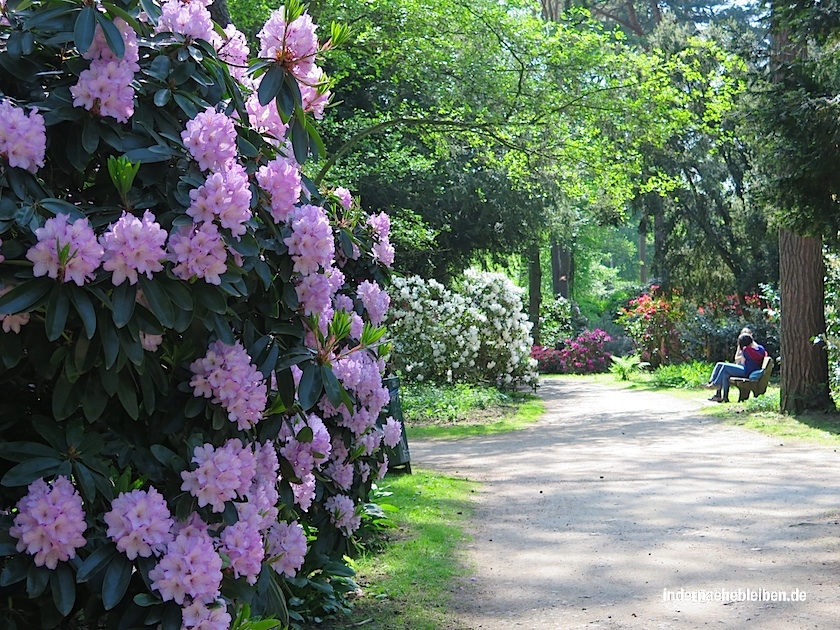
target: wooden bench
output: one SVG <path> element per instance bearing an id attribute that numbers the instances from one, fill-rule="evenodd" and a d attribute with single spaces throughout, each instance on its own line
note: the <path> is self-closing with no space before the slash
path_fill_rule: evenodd
<path id="1" fill-rule="evenodd" d="M 739 391 L 739 397 L 738 402 L 743 402 L 749 398 L 750 393 L 757 397 L 765 393 L 767 389 L 774 362 L 769 356 L 764 358 L 762 366 L 763 373 L 758 380 L 751 380 L 747 378 L 731 377 L 730 384 L 736 386 Z"/>

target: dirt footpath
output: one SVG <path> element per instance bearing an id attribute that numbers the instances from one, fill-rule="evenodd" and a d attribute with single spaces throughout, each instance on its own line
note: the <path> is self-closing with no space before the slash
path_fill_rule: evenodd
<path id="1" fill-rule="evenodd" d="M 453 602 L 463 625 L 472 629 L 689 628 L 831 629 L 840 627 L 840 457 L 833 448 L 787 443 L 745 429 L 717 424 L 697 413 L 705 401 L 685 401 L 663 394 L 638 392 L 567 380 L 546 380 L 540 390 L 548 411 L 538 423 L 525 430 L 494 437 L 410 443 L 413 466 L 480 482 L 465 563 L 469 568 Z M 783 592 L 788 598 L 805 593 L 804 601 L 771 601 Z M 704 596 L 736 601 L 690 601 Z"/>

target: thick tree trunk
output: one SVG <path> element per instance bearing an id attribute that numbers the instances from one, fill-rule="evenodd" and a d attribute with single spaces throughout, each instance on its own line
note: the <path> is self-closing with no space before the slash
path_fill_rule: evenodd
<path id="1" fill-rule="evenodd" d="M 781 332 L 781 409 L 783 413 L 797 414 L 809 409 L 834 409 L 828 382 L 828 358 L 823 344 L 812 343 L 815 336 L 825 333 L 824 282 L 824 265 L 821 239 L 814 237 L 802 237 L 782 228 L 779 237 L 780 264 Z"/>
<path id="2" fill-rule="evenodd" d="M 647 249 L 647 233 L 648 229 L 647 224 L 647 217 L 643 215 L 640 221 L 638 230 L 639 234 L 638 248 L 639 270 L 640 285 L 645 286 L 647 283 L 647 265 L 646 261 Z"/>
<path id="3" fill-rule="evenodd" d="M 540 261 L 540 248 L 538 244 L 534 244 L 529 252 L 529 318 L 533 325 L 532 330 L 532 336 L 535 344 L 539 344 L 540 334 L 539 318 L 541 302 L 541 295 L 542 273 Z"/>
<path id="4" fill-rule="evenodd" d="M 552 289 L 555 296 L 559 295 L 570 300 L 571 293 L 570 289 L 572 272 L 572 254 L 570 249 L 562 245 L 555 240 L 552 240 L 551 251 Z"/>

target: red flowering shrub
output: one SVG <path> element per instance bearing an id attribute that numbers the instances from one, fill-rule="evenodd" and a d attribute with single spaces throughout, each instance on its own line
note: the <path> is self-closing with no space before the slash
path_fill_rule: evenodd
<path id="1" fill-rule="evenodd" d="M 604 350 L 604 344 L 612 339 L 604 330 L 597 329 L 593 331 L 586 331 L 574 339 L 567 339 L 562 348 L 556 349 L 539 346 L 534 346 L 530 355 L 538 361 L 537 369 L 541 373 L 586 374 L 604 372 L 608 369 L 610 353 Z"/>
<path id="2" fill-rule="evenodd" d="M 662 364 L 675 363 L 681 361 L 679 326 L 685 319 L 685 313 L 682 302 L 678 296 L 674 295 L 667 297 L 658 293 L 659 286 L 652 285 L 649 292 L 631 300 L 628 305 L 619 310 L 617 321 L 634 341 L 643 361 L 650 362 L 652 366 L 657 367 Z"/>

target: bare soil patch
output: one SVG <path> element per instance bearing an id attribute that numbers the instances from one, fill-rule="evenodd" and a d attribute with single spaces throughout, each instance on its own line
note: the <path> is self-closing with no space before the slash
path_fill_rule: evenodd
<path id="1" fill-rule="evenodd" d="M 840 482 L 838 453 L 831 447 L 787 443 L 739 427 L 722 425 L 698 413 L 704 402 L 571 380 L 546 380 L 539 392 L 548 408 L 543 419 L 526 429 L 507 434 L 443 441 L 415 441 L 410 444 L 413 466 L 481 482 L 470 527 L 473 540 L 465 551 L 466 572 L 454 598 L 459 626 L 489 630 L 583 628 L 837 628 L 840 611 Z M 664 593 L 705 594 L 757 593 L 759 598 L 781 592 L 790 595 L 805 592 L 805 601 L 664 601 Z"/>

